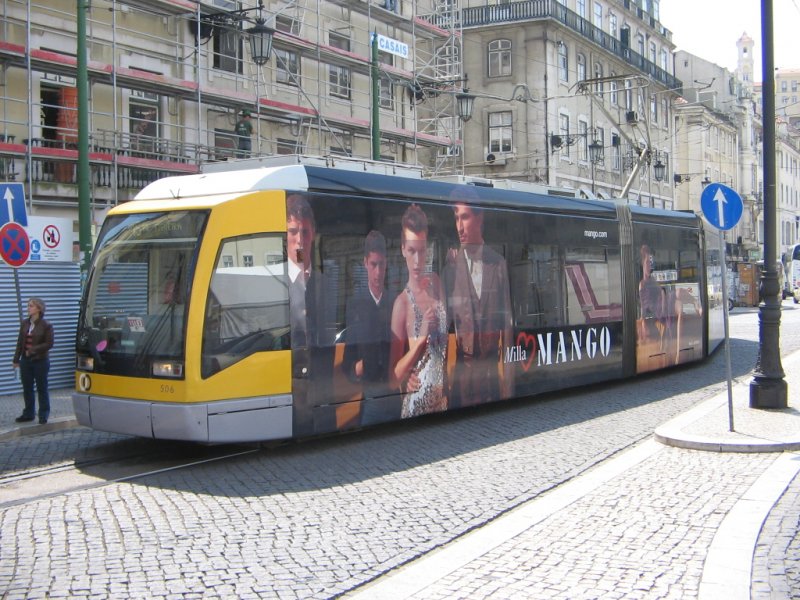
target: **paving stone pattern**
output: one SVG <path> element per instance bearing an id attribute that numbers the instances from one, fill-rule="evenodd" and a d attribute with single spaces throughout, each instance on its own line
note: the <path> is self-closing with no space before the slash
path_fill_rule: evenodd
<path id="1" fill-rule="evenodd" d="M 104 597 L 201 598 L 328 598 L 346 592 L 475 528 L 651 435 L 655 427 L 726 388 L 723 352 L 704 364 L 626 382 L 552 394 L 545 397 L 394 424 L 357 433 L 276 448 L 223 463 L 209 464 L 11 507 L 0 511 L 0 588 L 5 598 Z M 486 583 L 476 574 L 475 593 L 490 595 L 493 586 L 509 596 L 527 582 L 525 572 L 548 573 L 538 584 L 558 595 L 565 581 L 576 590 L 607 589 L 607 597 L 647 597 L 645 589 L 665 590 L 664 598 L 696 594 L 700 554 L 729 505 L 714 490 L 747 486 L 764 457 L 720 456 L 710 469 L 699 459 L 684 471 L 673 456 L 687 451 L 665 449 L 641 482 L 620 477 L 600 506 L 578 504 L 540 524 L 546 544 L 534 534 L 518 559 L 526 566 L 520 574 L 510 568 L 501 578 L 509 587 Z M 93 444 L 126 444 L 130 441 L 87 432 L 71 437 L 66 433 L 0 443 L 0 468 L 12 468 L 16 460 L 39 465 L 90 451 Z M 745 377 L 755 364 L 757 328 L 752 313 L 741 312 L 731 320 L 733 375 Z M 608 531 L 602 535 L 582 533 L 576 521 L 606 518 Z M 685 551 L 681 574 L 657 575 L 660 563 Z M 800 326 L 782 333 L 783 352 L 800 348 Z M 682 485 L 656 492 L 663 468 Z M 600 545 L 604 559 L 587 558 L 581 549 Z M 617 593 L 604 569 L 613 573 L 627 594 Z M 648 542 L 643 553 L 632 542 L 633 535 Z M 698 500 L 688 497 L 689 489 L 706 489 Z"/>
<path id="2" fill-rule="evenodd" d="M 773 508 L 765 522 L 760 533 L 754 555 L 753 566 L 753 581 L 751 589 L 752 600 L 787 598 L 800 598 L 800 477 L 796 477 Z"/>

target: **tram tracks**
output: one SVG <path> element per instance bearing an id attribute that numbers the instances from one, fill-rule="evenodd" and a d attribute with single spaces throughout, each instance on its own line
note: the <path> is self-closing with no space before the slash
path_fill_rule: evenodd
<path id="1" fill-rule="evenodd" d="M 252 454 L 262 449 L 258 448 L 228 447 L 201 448 L 189 456 L 166 456 L 162 453 L 142 453 L 119 456 L 109 456 L 42 465 L 0 474 L 0 510 L 58 496 L 144 478 L 165 472 L 178 470 Z"/>

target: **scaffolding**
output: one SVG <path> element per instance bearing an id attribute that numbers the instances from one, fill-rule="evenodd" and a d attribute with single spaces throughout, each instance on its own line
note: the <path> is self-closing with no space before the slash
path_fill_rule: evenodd
<path id="1" fill-rule="evenodd" d="M 442 82 L 460 78 L 460 38 L 455 11 L 445 5 L 433 4 L 426 8 L 406 0 L 304 0 L 264 2 L 263 16 L 276 31 L 271 61 L 259 67 L 249 58 L 244 32 L 248 24 L 229 15 L 258 9 L 257 0 L 137 0 L 95 0 L 87 12 L 91 196 L 96 210 L 124 201 L 149 182 L 166 175 L 199 172 L 201 164 L 241 157 L 299 153 L 370 158 L 371 124 L 370 39 L 375 32 L 403 42 L 413 49 L 409 58 L 380 54 L 380 144 L 382 161 L 422 165 L 435 172 L 453 168 L 460 138 L 452 92 L 416 100 L 413 91 L 418 82 L 445 92 Z M 33 211 L 53 212 L 77 207 L 77 61 L 74 50 L 77 45 L 75 5 L 71 0 L 1 0 L 0 29 L 0 179 L 24 181 Z M 253 113 L 252 151 L 240 151 L 235 126 L 244 109 Z"/>

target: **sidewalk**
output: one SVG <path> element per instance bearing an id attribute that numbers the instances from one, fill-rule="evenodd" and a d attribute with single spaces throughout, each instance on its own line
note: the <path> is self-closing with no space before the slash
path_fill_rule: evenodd
<path id="1" fill-rule="evenodd" d="M 800 597 L 799 569 L 785 570 L 784 565 L 793 563 L 786 546 L 779 547 L 780 560 L 753 562 L 763 525 L 765 539 L 780 537 L 798 540 L 797 531 L 800 491 L 800 351 L 781 359 L 788 386 L 789 408 L 776 410 L 749 409 L 749 377 L 733 383 L 733 431 L 729 430 L 728 390 L 658 428 L 653 439 L 638 445 L 577 478 L 550 491 L 441 548 L 380 577 L 347 598 L 369 599 L 526 598 L 633 597 L 698 597 L 702 600 Z M 704 482 L 737 465 L 755 481 L 746 488 Z M 712 509 L 708 496 L 728 510 Z M 787 501 L 778 502 L 788 488 Z M 663 516 L 663 524 L 651 524 Z"/>
<path id="2" fill-rule="evenodd" d="M 51 410 L 47 425 L 39 425 L 36 420 L 28 423 L 16 423 L 15 419 L 23 413 L 24 403 L 21 388 L 19 393 L 0 397 L 0 442 L 26 435 L 32 435 L 77 426 L 77 422 L 74 415 L 71 395 L 73 391 L 72 388 L 50 389 Z"/>

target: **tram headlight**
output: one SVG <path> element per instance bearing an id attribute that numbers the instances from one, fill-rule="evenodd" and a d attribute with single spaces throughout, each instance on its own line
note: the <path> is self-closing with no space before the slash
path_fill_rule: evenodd
<path id="1" fill-rule="evenodd" d="M 183 364 L 178 362 L 162 361 L 153 362 L 152 371 L 154 376 L 175 378 L 183 376 Z"/>
<path id="2" fill-rule="evenodd" d="M 94 367 L 94 361 L 93 357 L 85 356 L 77 356 L 77 369 L 82 370 L 89 371 L 93 371 Z"/>

